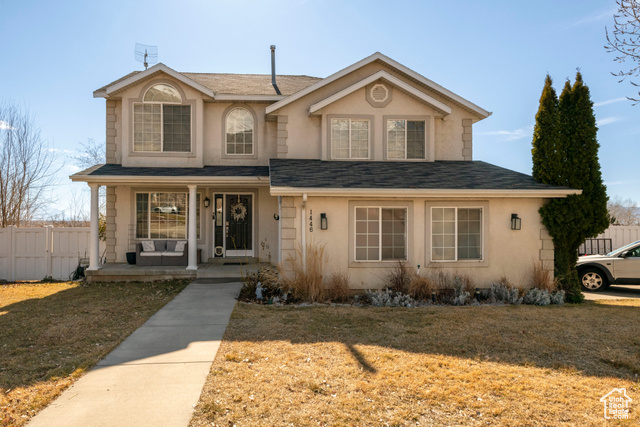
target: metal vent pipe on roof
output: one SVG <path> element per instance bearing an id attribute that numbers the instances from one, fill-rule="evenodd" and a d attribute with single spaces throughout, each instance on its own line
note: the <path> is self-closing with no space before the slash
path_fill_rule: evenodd
<path id="1" fill-rule="evenodd" d="M 270 47 L 271 51 L 271 68 L 272 80 L 272 84 L 277 94 L 277 95 L 281 95 L 281 93 L 276 83 L 275 62 L 275 51 L 276 47 L 275 45 L 271 45 Z"/>

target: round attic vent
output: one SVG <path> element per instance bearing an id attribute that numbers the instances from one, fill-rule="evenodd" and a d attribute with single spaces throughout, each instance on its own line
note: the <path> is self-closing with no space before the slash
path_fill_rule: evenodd
<path id="1" fill-rule="evenodd" d="M 377 102 L 382 102 L 386 101 L 389 95 L 389 91 L 385 85 L 383 84 L 375 84 L 371 89 L 370 95 L 371 94 L 372 99 Z"/>

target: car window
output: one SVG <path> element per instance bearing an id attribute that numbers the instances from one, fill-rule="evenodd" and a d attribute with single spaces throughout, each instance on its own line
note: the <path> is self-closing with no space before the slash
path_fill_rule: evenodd
<path id="1" fill-rule="evenodd" d="M 626 257 L 640 257 L 640 247 L 636 247 L 628 251 Z"/>

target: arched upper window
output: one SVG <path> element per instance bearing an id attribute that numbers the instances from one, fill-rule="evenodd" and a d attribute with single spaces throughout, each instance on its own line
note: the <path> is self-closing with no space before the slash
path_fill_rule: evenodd
<path id="1" fill-rule="evenodd" d="M 156 84 L 148 89 L 143 98 L 143 102 L 134 104 L 133 143 L 133 149 L 137 152 L 191 152 L 191 105 L 182 105 L 182 98 L 177 89 L 167 84 Z"/>
<path id="2" fill-rule="evenodd" d="M 254 118 L 250 111 L 244 108 L 234 108 L 227 114 L 226 121 L 226 154 L 250 155 L 254 154 Z"/>

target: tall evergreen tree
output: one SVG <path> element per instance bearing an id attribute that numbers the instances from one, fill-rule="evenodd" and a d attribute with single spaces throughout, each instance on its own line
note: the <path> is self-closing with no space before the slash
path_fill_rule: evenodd
<path id="1" fill-rule="evenodd" d="M 544 183 L 553 183 L 556 177 L 556 173 L 560 168 L 560 159 L 558 155 L 558 130 L 557 126 L 558 104 L 558 99 L 555 91 L 552 85 L 552 78 L 547 74 L 544 86 L 540 100 L 540 105 L 536 117 L 536 123 L 534 128 L 532 153 L 533 159 L 533 177 L 536 181 Z"/>
<path id="2" fill-rule="evenodd" d="M 541 114 L 549 109 L 550 102 L 546 100 L 545 93 L 549 92 L 550 79 L 548 75 L 536 120 L 536 129 L 539 135 L 555 135 L 555 141 L 537 138 L 534 132 L 533 151 L 534 177 L 537 181 L 551 184 L 560 185 L 582 190 L 582 194 L 570 196 L 564 199 L 553 199 L 540 209 L 542 221 L 553 238 L 555 249 L 555 274 L 566 293 L 566 297 L 569 302 L 581 302 L 583 297 L 575 268 L 578 247 L 587 238 L 595 236 L 608 228 L 609 218 L 606 207 L 607 199 L 606 188 L 603 184 L 598 156 L 597 128 L 589 91 L 578 71 L 573 87 L 567 80 L 558 101 L 555 120 L 550 120 L 547 114 Z M 539 155 L 542 151 L 553 154 L 548 162 L 546 158 Z"/>

